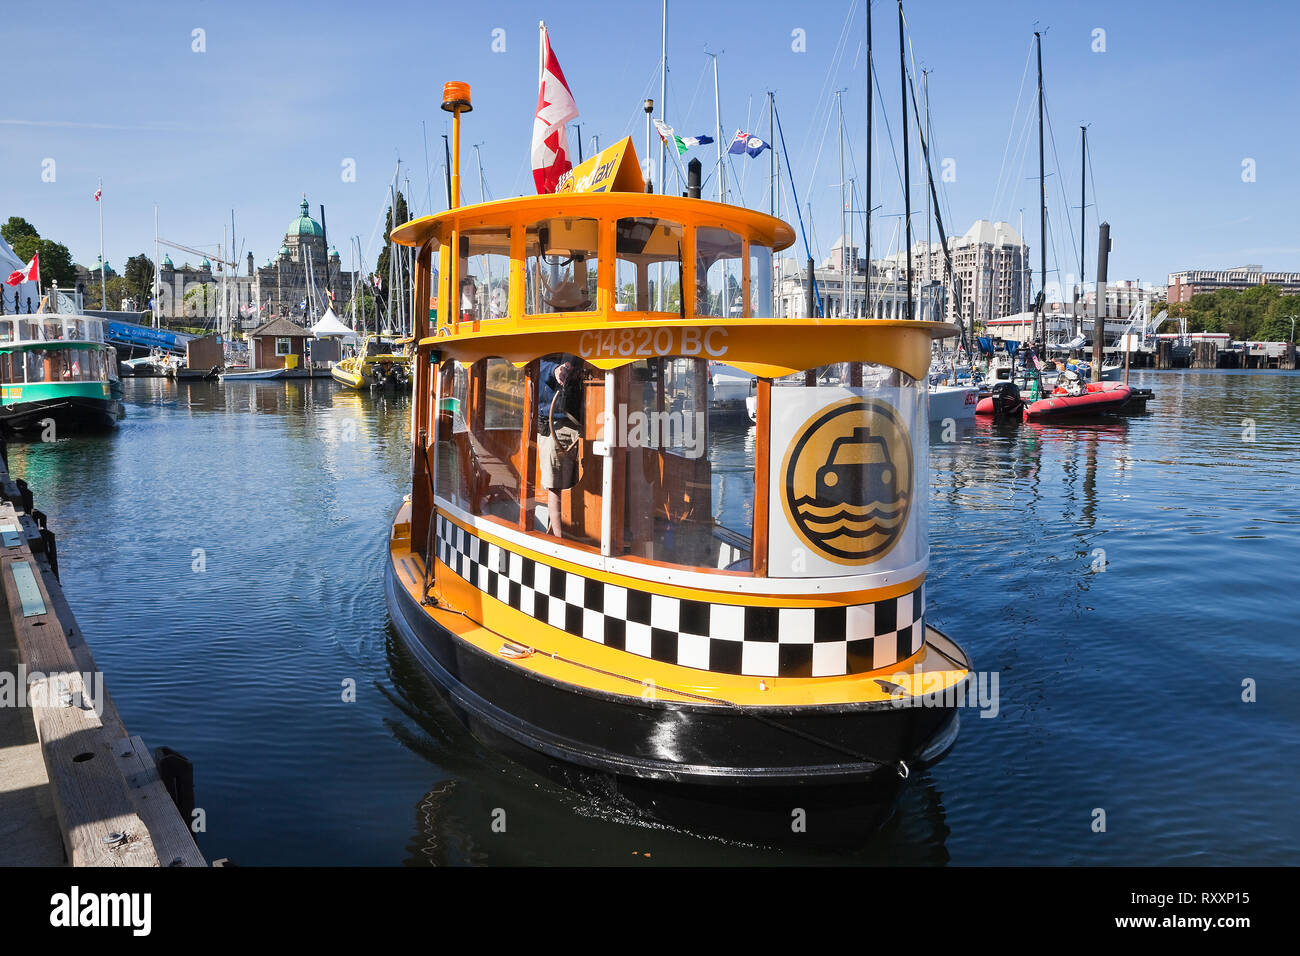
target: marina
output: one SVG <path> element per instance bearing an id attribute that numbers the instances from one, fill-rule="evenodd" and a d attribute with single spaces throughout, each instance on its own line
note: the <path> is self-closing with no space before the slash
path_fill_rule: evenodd
<path id="1" fill-rule="evenodd" d="M 1300 673 L 1293 590 L 1300 549 L 1300 272 L 1285 271 L 1293 250 L 1277 213 L 1295 198 L 1276 170 L 1296 136 L 1247 113 L 1295 88 L 1274 36 L 1218 18 L 1224 50 L 1269 52 L 1248 84 L 1229 68 L 1188 74 L 1170 51 L 1199 37 L 1171 13 L 1001 10 L 953 28 L 956 6 L 861 0 L 791 11 L 772 3 L 630 10 L 462 8 L 368 11 L 364 29 L 333 30 L 342 8 L 326 0 L 310 13 L 237 5 L 174 44 L 175 24 L 139 23 L 149 62 L 89 48 L 14 110 L 0 182 L 0 871 L 17 874 L 19 923 L 149 934 L 188 942 L 209 930 L 310 936 L 343 921 L 299 918 L 320 882 L 409 923 L 435 888 L 400 870 L 431 867 L 893 867 L 872 909 L 904 927 L 938 906 L 956 920 L 1011 920 L 1008 899 L 1082 929 L 1128 927 L 1131 911 L 1185 921 L 1208 905 L 1240 908 L 1205 927 L 1250 926 L 1249 883 L 1225 868 L 1291 866 Z M 1184 97 L 1222 125 L 1177 162 L 1138 117 L 1172 116 Z M 946 878 L 903 869 L 1007 867 Z M 311 868 L 387 868 L 341 881 Z M 295 69 L 288 42 L 327 70 Z M 112 102 L 83 112 L 90 82 Z M 11 23 L 20 50 L 37 34 Z"/>
<path id="2" fill-rule="evenodd" d="M 1290 565 L 1299 560 L 1295 430 L 1264 425 L 1296 420 L 1296 378 L 1290 373 L 1142 371 L 1132 381 L 1155 388 L 1179 413 L 1065 428 L 1030 423 L 1005 431 L 976 420 L 945 443 L 938 428 L 930 439 L 931 570 L 951 584 L 930 594 L 928 619 L 967 638 L 986 677 L 962 712 L 961 738 L 945 761 L 909 780 L 894 817 L 870 838 L 827 848 L 785 844 L 779 852 L 642 821 L 617 798 L 558 785 L 475 740 L 448 709 L 388 623 L 381 581 L 390 512 L 408 485 L 409 395 L 374 401 L 323 381 L 252 384 L 228 391 L 215 383 L 126 380 L 127 415 L 114 435 L 10 447 L 12 473 L 26 477 L 59 534 L 60 577 L 132 733 L 180 748 L 194 762 L 197 805 L 209 807 L 209 826 L 195 838 L 205 858 L 268 865 L 879 863 L 928 865 L 1127 864 L 1133 847 L 1088 832 L 1088 813 L 1102 805 L 1142 847 L 1137 857 L 1149 864 L 1286 863 L 1291 793 L 1272 756 L 1295 743 L 1295 725 L 1283 700 L 1240 704 L 1241 679 L 1262 674 L 1283 689 L 1300 681 L 1289 639 Z M 709 452 L 719 483 L 741 480 L 741 434 L 720 439 Z M 218 520 L 259 486 L 263 520 L 246 532 Z M 161 453 L 179 473 L 209 476 L 196 483 L 175 482 L 150 462 Z M 492 809 L 509 813 L 511 839 L 492 833 Z M 266 454 L 255 464 L 239 453 L 254 435 Z M 185 531 L 155 518 L 183 512 L 193 516 Z M 1261 424 L 1253 442 L 1242 442 L 1242 416 Z M 1206 573 L 1224 565 L 1241 569 L 1231 580 Z M 346 679 L 357 682 L 355 703 L 340 698 Z M 213 457 L 232 463 L 218 476 L 204 466 Z M 1235 799 L 1239 779 L 1250 780 L 1251 800 Z M 204 549 L 207 569 L 196 574 L 194 548 Z M 258 567 L 259 583 L 250 595 L 247 568 Z"/>

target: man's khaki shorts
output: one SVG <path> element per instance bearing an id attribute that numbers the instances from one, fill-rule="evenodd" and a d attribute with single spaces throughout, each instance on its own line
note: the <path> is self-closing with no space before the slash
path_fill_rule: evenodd
<path id="1" fill-rule="evenodd" d="M 570 489 L 576 484 L 578 475 L 576 455 L 566 454 L 560 451 L 553 435 L 545 435 L 538 438 L 540 482 L 543 488 L 549 491 L 558 491 Z"/>

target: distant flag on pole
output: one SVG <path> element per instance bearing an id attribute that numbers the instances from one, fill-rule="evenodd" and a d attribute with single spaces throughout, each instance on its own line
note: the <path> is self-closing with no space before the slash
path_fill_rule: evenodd
<path id="1" fill-rule="evenodd" d="M 39 254 L 34 254 L 32 259 L 26 266 L 21 269 L 13 271 L 6 280 L 8 285 L 17 286 L 25 282 L 30 281 L 39 283 Z"/>
<path id="2" fill-rule="evenodd" d="M 97 203 L 101 200 L 102 192 L 102 185 L 96 189 L 94 195 L 94 199 Z"/>
<path id="3" fill-rule="evenodd" d="M 757 137 L 738 129 L 728 149 L 728 153 L 737 155 L 745 153 L 752 157 L 756 157 L 765 149 L 770 148 L 770 144 Z"/>
<path id="4" fill-rule="evenodd" d="M 539 87 L 538 102 L 532 138 L 531 161 L 536 188 L 539 194 L 553 193 L 562 175 L 572 168 L 565 124 L 579 116 L 579 112 L 561 68 L 551 48 L 546 26 L 540 22 Z"/>
<path id="5" fill-rule="evenodd" d="M 656 129 L 661 139 L 666 145 L 670 145 L 676 148 L 678 155 L 684 154 L 689 148 L 714 142 L 712 138 L 703 134 L 693 137 L 682 137 L 677 135 L 672 127 L 657 119 L 653 121 Z"/>

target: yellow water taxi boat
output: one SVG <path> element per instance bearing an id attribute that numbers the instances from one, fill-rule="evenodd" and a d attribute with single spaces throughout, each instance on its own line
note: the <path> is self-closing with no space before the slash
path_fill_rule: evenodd
<path id="1" fill-rule="evenodd" d="M 956 696 L 971 671 L 965 652 L 926 621 L 929 468 L 926 376 L 932 339 L 956 334 L 953 325 L 922 321 L 772 318 L 772 258 L 795 239 L 785 221 L 737 206 L 646 192 L 628 139 L 577 167 L 558 193 L 459 206 L 459 122 L 470 103 L 467 84 L 447 84 L 456 148 L 452 209 L 395 228 L 393 241 L 419 250 L 415 301 L 428 302 L 436 257 L 439 301 L 462 303 L 415 332 L 412 487 L 392 524 L 386 573 L 387 601 L 397 633 L 475 735 L 554 768 L 576 768 L 612 780 L 620 792 L 690 788 L 721 807 L 764 793 L 790 824 L 788 793 L 857 795 L 871 783 L 900 780 L 944 755 L 957 736 Z M 709 380 L 720 367 L 757 377 L 757 421 L 710 411 Z M 502 304 L 497 316 L 474 307 L 484 299 Z"/>
<path id="2" fill-rule="evenodd" d="M 410 357 L 406 350 L 413 340 L 409 338 L 395 340 L 370 333 L 364 337 L 357 354 L 343 358 L 331 366 L 331 376 L 338 382 L 346 387 L 354 389 L 377 388 L 405 388 L 410 386 Z"/>

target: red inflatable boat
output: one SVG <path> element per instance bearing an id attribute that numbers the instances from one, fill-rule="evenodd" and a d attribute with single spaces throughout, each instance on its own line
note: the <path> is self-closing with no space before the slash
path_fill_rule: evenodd
<path id="1" fill-rule="evenodd" d="M 1120 409 L 1130 401 L 1131 390 L 1128 386 L 1117 382 L 1087 383 L 1084 393 L 1072 395 L 1063 387 L 1056 387 L 1051 394 L 1040 400 L 1026 405 L 1023 412 L 1024 421 L 1049 419 L 1077 415 L 1102 414 Z"/>

